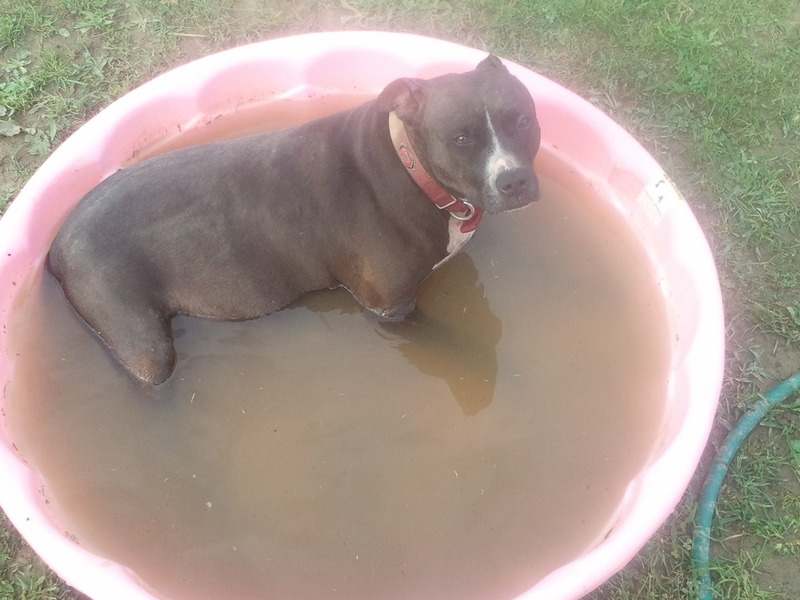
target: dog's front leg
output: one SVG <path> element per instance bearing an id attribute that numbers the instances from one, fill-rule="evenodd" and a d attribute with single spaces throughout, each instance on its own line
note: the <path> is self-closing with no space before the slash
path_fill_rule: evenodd
<path id="1" fill-rule="evenodd" d="M 376 308 L 366 305 L 363 306 L 376 315 L 380 320 L 388 322 L 396 322 L 403 321 L 407 316 L 413 312 L 416 306 L 416 302 L 414 296 L 409 300 L 403 301 L 387 308 Z"/>
<path id="2" fill-rule="evenodd" d="M 367 278 L 359 281 L 351 285 L 343 284 L 361 306 L 378 317 L 381 321 L 395 322 L 402 321 L 415 309 L 416 303 L 415 293 L 418 282 L 410 283 L 401 283 L 397 281 L 390 281 Z"/>

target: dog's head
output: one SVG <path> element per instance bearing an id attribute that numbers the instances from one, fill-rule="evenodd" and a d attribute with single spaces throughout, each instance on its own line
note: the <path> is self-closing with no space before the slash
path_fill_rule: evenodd
<path id="1" fill-rule="evenodd" d="M 395 113 L 403 122 L 416 151 L 428 172 L 451 194 L 491 213 L 523 207 L 539 197 L 538 180 L 531 166 L 540 142 L 540 130 L 533 101 L 526 87 L 510 73 L 498 58 L 490 55 L 472 71 L 462 74 L 450 74 L 427 80 L 405 78 L 396 80 L 386 87 L 377 100 L 378 110 Z"/>

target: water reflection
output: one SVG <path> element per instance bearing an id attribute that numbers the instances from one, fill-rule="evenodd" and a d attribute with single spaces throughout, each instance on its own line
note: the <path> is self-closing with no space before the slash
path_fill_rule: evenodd
<path id="1" fill-rule="evenodd" d="M 395 341 L 395 346 L 409 362 L 422 372 L 443 379 L 466 415 L 475 415 L 490 404 L 494 396 L 498 368 L 496 350 L 502 331 L 502 323 L 492 312 L 477 270 L 471 256 L 463 253 L 455 257 L 420 285 L 416 311 L 402 323 L 376 323 L 376 332 L 381 336 Z"/>
<path id="2" fill-rule="evenodd" d="M 469 255 L 462 252 L 436 271 L 420 285 L 417 296 L 417 309 L 404 321 L 397 323 L 382 322 L 358 306 L 349 293 L 340 289 L 307 294 L 287 310 L 300 308 L 317 314 L 358 315 L 372 321 L 374 331 L 402 354 L 408 362 L 422 373 L 442 379 L 446 383 L 465 415 L 475 415 L 490 404 L 494 397 L 498 367 L 496 348 L 501 336 L 502 322 L 492 312 L 477 268 Z M 227 349 L 219 348 L 224 334 L 206 322 L 202 332 L 196 320 L 189 327 L 187 317 L 178 317 L 174 321 L 175 339 L 192 338 L 193 352 L 186 352 L 179 362 L 178 369 L 186 368 L 198 356 L 231 354 L 230 344 L 224 344 Z M 269 323 L 281 318 L 280 313 L 262 320 L 242 323 L 227 323 L 222 329 L 239 341 L 249 328 L 267 327 Z M 304 343 L 312 344 L 316 336 L 332 330 L 333 324 L 322 318 L 313 326 L 324 331 L 304 330 Z M 251 353 L 256 360 L 263 360 L 258 350 L 264 342 L 255 342 L 237 359 L 241 365 Z"/>

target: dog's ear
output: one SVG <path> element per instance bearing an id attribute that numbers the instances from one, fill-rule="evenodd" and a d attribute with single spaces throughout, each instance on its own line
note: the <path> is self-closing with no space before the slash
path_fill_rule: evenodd
<path id="1" fill-rule="evenodd" d="M 497 56 L 490 54 L 483 60 L 477 65 L 477 70 L 498 68 L 503 71 L 507 71 L 507 69 L 500 59 Z"/>
<path id="2" fill-rule="evenodd" d="M 391 82 L 380 94 L 377 99 L 377 107 L 380 112 L 387 113 L 394 111 L 403 122 L 412 122 L 423 104 L 425 98 L 424 81 L 419 79 L 403 78 Z"/>

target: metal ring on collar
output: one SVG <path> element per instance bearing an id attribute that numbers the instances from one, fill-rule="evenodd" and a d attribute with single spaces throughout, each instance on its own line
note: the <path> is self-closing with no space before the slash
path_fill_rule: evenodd
<path id="1" fill-rule="evenodd" d="M 462 221 L 468 221 L 473 218 L 476 212 L 475 207 L 470 203 L 466 201 L 462 200 L 461 202 L 466 206 L 464 213 L 460 215 L 452 212 L 451 211 L 451 215 L 456 219 Z"/>

